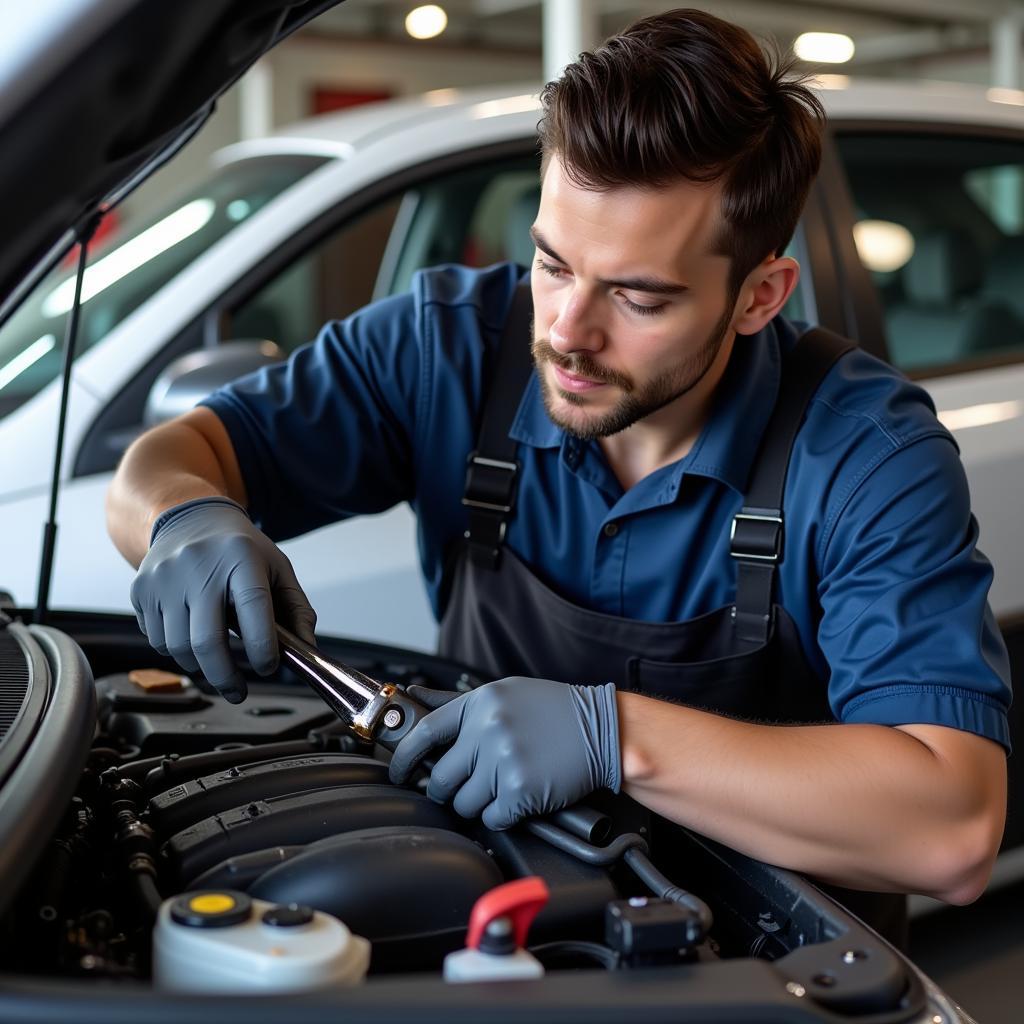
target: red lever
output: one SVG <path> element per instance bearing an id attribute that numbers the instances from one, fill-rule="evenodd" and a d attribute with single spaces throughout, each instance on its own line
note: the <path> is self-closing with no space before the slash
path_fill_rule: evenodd
<path id="1" fill-rule="evenodd" d="M 533 920 L 549 899 L 549 890 L 541 877 L 533 876 L 496 886 L 477 900 L 471 913 L 467 937 L 467 948 L 478 949 L 487 926 L 494 920 L 501 917 L 508 917 L 512 920 L 516 947 L 524 947 L 530 926 Z"/>

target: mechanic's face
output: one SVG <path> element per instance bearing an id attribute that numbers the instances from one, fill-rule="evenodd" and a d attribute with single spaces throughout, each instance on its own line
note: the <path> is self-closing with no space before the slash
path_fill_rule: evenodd
<path id="1" fill-rule="evenodd" d="M 655 414 L 671 417 L 673 404 L 727 359 L 732 346 L 735 297 L 727 295 L 730 258 L 710 253 L 718 225 L 720 192 L 716 186 L 698 186 L 685 181 L 656 191 L 627 187 L 601 192 L 583 189 L 567 178 L 555 154 L 546 169 L 539 212 L 531 233 L 537 250 L 531 280 L 534 305 L 534 356 L 550 418 L 565 430 L 587 439 L 612 435 Z"/>

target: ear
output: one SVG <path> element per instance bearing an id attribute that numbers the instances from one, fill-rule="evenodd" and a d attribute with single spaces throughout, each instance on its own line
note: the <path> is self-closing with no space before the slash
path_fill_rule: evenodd
<path id="1" fill-rule="evenodd" d="M 769 256 L 749 274 L 740 289 L 735 315 L 731 325 L 738 335 L 754 335 L 780 312 L 799 281 L 800 271 L 799 265 L 794 258 Z"/>

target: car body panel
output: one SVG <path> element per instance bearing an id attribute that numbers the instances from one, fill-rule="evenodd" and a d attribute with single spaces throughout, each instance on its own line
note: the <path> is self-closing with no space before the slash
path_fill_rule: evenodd
<path id="1" fill-rule="evenodd" d="M 450 90 L 321 117 L 288 127 L 270 137 L 236 144 L 217 154 L 216 164 L 283 152 L 311 153 L 332 158 L 219 241 L 75 362 L 76 394 L 88 394 L 93 402 L 71 416 L 62 471 L 68 489 L 62 505 L 76 521 L 102 523 L 100 515 L 79 511 L 78 500 L 96 502 L 109 475 L 87 484 L 73 480 L 75 461 L 98 403 L 109 401 L 159 354 L 161 347 L 202 318 L 209 333 L 223 297 L 248 279 L 258 283 L 278 252 L 303 231 L 315 231 L 368 201 L 359 197 L 386 192 L 389 183 L 439 160 L 486 151 L 487 146 L 531 142 L 539 114 L 537 95 L 522 90 Z M 437 632 L 418 573 L 414 517 L 404 506 L 371 520 L 344 522 L 284 544 L 320 616 L 320 629 L 430 650 Z M 1024 599 L 1015 583 L 1024 573 L 1024 549 L 1014 543 L 1011 510 L 1020 505 L 1023 474 L 1008 471 L 1024 447 L 1019 415 L 985 425 L 953 427 L 964 456 L 982 532 L 982 546 L 998 565 L 991 604 L 1004 619 L 1024 610 Z M 821 89 L 820 95 L 833 116 L 833 131 L 863 120 L 942 123 L 949 120 L 1024 133 L 1024 113 L 1010 103 L 991 103 L 975 88 L 859 82 L 851 87 Z M 35 438 L 31 449 L 0 443 L 0 516 L 6 536 L 33 534 L 26 495 L 45 493 L 54 442 L 40 425 L 55 412 L 58 393 L 56 382 L 0 423 L 0 440 L 13 434 Z M 76 545 L 62 543 L 56 566 L 54 601 L 67 607 L 126 608 L 130 569 L 121 566 L 110 544 L 94 538 L 85 563 Z M 1015 401 L 1024 373 L 1019 366 L 922 379 L 942 415 L 975 406 Z M 367 551 L 387 560 L 379 568 L 400 598 L 402 615 L 369 613 L 355 595 L 378 590 L 364 561 Z M 4 579 L 20 598 L 34 591 L 35 576 L 30 559 L 18 559 L 18 571 Z M 809 267 L 823 293 L 829 276 L 851 270 L 822 264 Z M 820 319 L 833 329 L 853 331 L 838 308 Z M 98 566 L 116 564 L 118 569 L 98 574 L 105 584 L 96 586 Z M 836 201 L 832 199 L 825 217 L 835 216 Z M 843 182 L 828 181 L 832 195 Z"/>

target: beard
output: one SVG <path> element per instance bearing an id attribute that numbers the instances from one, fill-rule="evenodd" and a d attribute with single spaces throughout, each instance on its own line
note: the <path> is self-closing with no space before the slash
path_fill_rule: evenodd
<path id="1" fill-rule="evenodd" d="M 715 361 L 726 338 L 735 302 L 735 297 L 727 302 L 723 312 L 703 344 L 671 370 L 639 386 L 629 377 L 601 366 L 585 350 L 566 356 L 557 352 L 546 339 L 535 338 L 532 343 L 532 353 L 541 386 L 543 400 L 550 419 L 569 434 L 585 441 L 614 435 L 666 406 L 691 390 L 707 375 Z M 581 409 L 587 405 L 587 396 L 561 390 L 549 382 L 542 370 L 544 363 L 550 363 L 571 374 L 616 387 L 622 392 L 614 407 L 583 422 L 556 412 L 556 396 Z"/>

